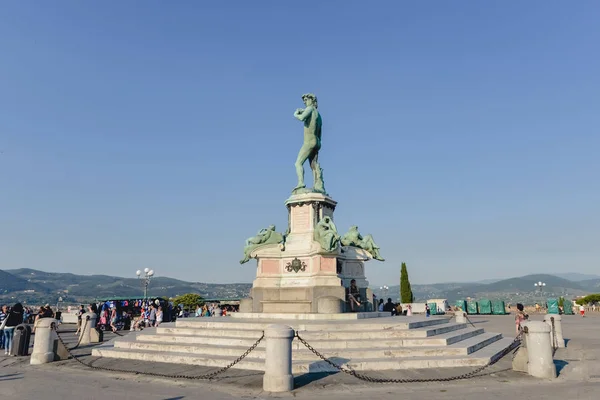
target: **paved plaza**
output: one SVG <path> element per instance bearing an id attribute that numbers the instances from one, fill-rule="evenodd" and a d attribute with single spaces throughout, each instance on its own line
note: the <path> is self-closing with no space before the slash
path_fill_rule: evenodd
<path id="1" fill-rule="evenodd" d="M 568 347 L 558 350 L 555 357 L 560 376 L 554 381 L 540 380 L 512 371 L 510 355 L 474 378 L 448 382 L 388 384 L 366 383 L 344 373 L 295 376 L 296 389 L 292 393 L 270 394 L 262 392 L 262 372 L 230 370 L 211 382 L 158 378 L 137 374 L 115 373 L 89 369 L 72 360 L 63 361 L 40 366 L 30 366 L 28 358 L 0 358 L 0 399 L 27 399 L 44 398 L 49 400 L 78 398 L 87 399 L 115 398 L 124 399 L 216 399 L 285 397 L 343 399 L 368 396 L 380 399 L 395 398 L 402 396 L 424 399 L 481 399 L 483 393 L 485 398 L 504 399 L 525 396 L 530 399 L 547 398 L 595 399 L 600 388 L 600 316 L 592 315 L 585 318 L 574 316 L 563 316 L 563 331 Z M 91 346 L 75 350 L 82 361 L 98 366 L 144 372 L 156 372 L 171 375 L 199 375 L 212 371 L 211 368 L 91 357 Z M 469 368 L 453 369 L 373 372 L 366 375 L 377 377 L 404 378 L 430 378 L 447 377 L 469 372 Z M 492 332 L 502 332 L 506 337 L 514 336 L 513 316 L 471 316 L 472 323 Z M 62 336 L 68 339 L 70 345 L 74 345 L 74 334 L 67 329 Z M 541 320 L 543 315 L 533 315 L 532 320 Z M 111 340 L 115 336 L 109 332 L 106 339 Z"/>

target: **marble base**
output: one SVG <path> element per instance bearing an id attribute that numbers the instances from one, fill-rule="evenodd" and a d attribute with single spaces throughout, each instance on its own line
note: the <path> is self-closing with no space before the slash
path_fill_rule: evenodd
<path id="1" fill-rule="evenodd" d="M 325 314 L 305 313 L 232 313 L 228 315 L 234 319 L 268 320 L 311 320 L 330 321 L 351 320 L 355 320 L 377 318 L 383 318 L 390 317 L 390 312 L 360 312 L 358 313 Z"/>

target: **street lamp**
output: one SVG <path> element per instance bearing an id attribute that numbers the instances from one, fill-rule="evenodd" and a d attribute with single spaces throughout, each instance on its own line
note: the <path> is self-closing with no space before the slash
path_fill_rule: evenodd
<path id="1" fill-rule="evenodd" d="M 546 283 L 539 281 L 536 283 L 534 283 L 534 285 L 537 291 L 539 290 L 540 301 L 543 303 L 543 289 L 546 285 Z"/>
<path id="2" fill-rule="evenodd" d="M 389 288 L 389 287 L 385 285 L 380 287 L 380 290 L 384 292 L 384 297 L 388 298 L 387 297 L 387 296 Z"/>
<path id="3" fill-rule="evenodd" d="M 144 289 L 144 301 L 148 300 L 147 299 L 147 296 L 148 288 L 150 281 L 154 274 L 154 271 L 146 267 L 143 271 L 139 270 L 136 271 L 136 274 L 141 283 L 141 284 Z"/>

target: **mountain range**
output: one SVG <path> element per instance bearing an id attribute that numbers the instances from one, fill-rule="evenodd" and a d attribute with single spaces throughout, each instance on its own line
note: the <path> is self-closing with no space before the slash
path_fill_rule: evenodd
<path id="1" fill-rule="evenodd" d="M 122 297 L 143 297 L 143 288 L 139 279 L 118 277 L 103 275 L 80 275 L 69 273 L 53 273 L 30 269 L 0 270 L 0 302 L 24 301 L 28 304 L 55 303 L 60 296 L 64 302 L 79 303 L 96 299 Z M 489 280 L 478 282 L 466 282 L 427 284 L 413 284 L 412 289 L 416 301 L 423 301 L 433 298 L 444 298 L 452 302 L 459 299 L 472 298 L 500 299 L 513 303 L 519 301 L 527 303 L 538 302 L 542 297 L 574 296 L 600 292 L 600 276 L 569 273 L 557 275 L 539 274 L 500 280 Z M 250 283 L 227 284 L 211 284 L 185 281 L 166 277 L 156 277 L 151 280 L 149 287 L 149 296 L 172 297 L 187 293 L 198 293 L 207 299 L 234 299 L 247 297 L 251 287 Z M 399 298 L 399 286 L 392 286 L 386 290 L 376 287 L 372 289 L 379 298 L 391 297 L 394 301 Z M 536 290 L 534 283 L 541 281 L 546 283 L 542 293 Z"/>

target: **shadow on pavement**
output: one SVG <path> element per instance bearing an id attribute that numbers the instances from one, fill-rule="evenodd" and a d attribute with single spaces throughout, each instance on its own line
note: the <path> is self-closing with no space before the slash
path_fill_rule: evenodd
<path id="1" fill-rule="evenodd" d="M 320 380 L 332 375 L 338 374 L 340 372 L 321 372 L 319 373 L 308 373 L 298 376 L 294 376 L 294 389 L 298 389 L 316 381 Z"/>
<path id="2" fill-rule="evenodd" d="M 557 375 L 559 375 L 560 377 L 561 371 L 570 363 L 564 360 L 554 360 L 554 362 L 556 369 Z"/>
<path id="3" fill-rule="evenodd" d="M 14 374 L 10 374 L 0 375 L 0 382 L 5 381 L 15 380 L 19 379 L 23 379 L 23 377 L 21 373 L 12 373 Z"/>

